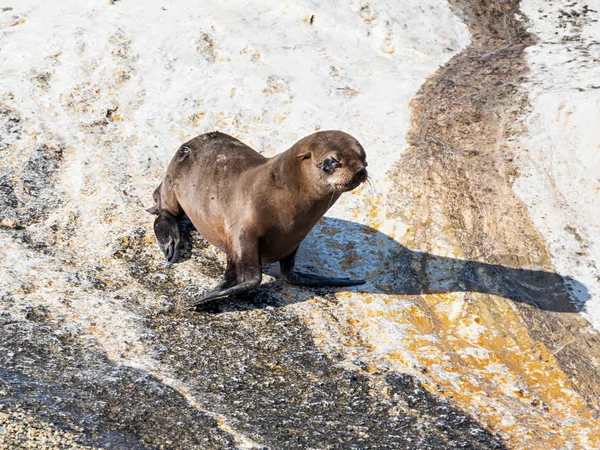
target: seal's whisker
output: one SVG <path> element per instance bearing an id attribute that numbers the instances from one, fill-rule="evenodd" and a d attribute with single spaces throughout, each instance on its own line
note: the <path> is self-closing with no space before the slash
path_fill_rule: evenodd
<path id="1" fill-rule="evenodd" d="M 335 191 L 332 191 L 332 196 L 331 194 L 330 200 L 328 206 L 327 210 L 328 209 L 331 207 L 333 198 L 335 194 Z"/>
<path id="2" fill-rule="evenodd" d="M 366 180 L 369 186 L 371 193 L 377 195 L 378 193 L 372 180 L 370 176 L 367 176 Z"/>

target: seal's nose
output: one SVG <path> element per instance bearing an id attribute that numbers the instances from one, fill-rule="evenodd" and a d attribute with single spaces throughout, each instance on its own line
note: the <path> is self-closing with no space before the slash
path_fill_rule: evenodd
<path id="1" fill-rule="evenodd" d="M 365 181 L 367 177 L 367 172 L 366 168 L 363 167 L 357 171 L 355 175 L 355 179 L 361 182 Z"/>

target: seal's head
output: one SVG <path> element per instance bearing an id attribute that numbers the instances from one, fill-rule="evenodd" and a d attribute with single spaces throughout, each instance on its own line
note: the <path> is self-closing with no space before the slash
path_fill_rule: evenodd
<path id="1" fill-rule="evenodd" d="M 302 144 L 297 155 L 298 159 L 302 160 L 306 170 L 311 172 L 317 189 L 328 192 L 345 192 L 354 189 L 368 179 L 366 154 L 360 143 L 353 137 L 346 133 L 339 131 L 322 131 L 309 136 L 300 141 Z"/>

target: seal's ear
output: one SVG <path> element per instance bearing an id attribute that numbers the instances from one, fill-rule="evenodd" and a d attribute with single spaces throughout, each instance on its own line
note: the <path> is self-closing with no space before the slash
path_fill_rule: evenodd
<path id="1" fill-rule="evenodd" d="M 309 159 L 312 157 L 312 153 L 309 151 L 304 151 L 306 152 L 299 153 L 297 156 L 297 158 L 302 160 Z"/>

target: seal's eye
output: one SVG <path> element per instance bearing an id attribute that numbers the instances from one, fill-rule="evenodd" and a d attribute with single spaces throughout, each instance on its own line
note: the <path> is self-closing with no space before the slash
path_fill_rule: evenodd
<path id="1" fill-rule="evenodd" d="M 333 158 L 329 157 L 330 158 L 326 158 L 323 162 L 318 165 L 318 167 L 327 173 L 332 173 L 336 168 L 340 166 L 339 161 Z"/>

